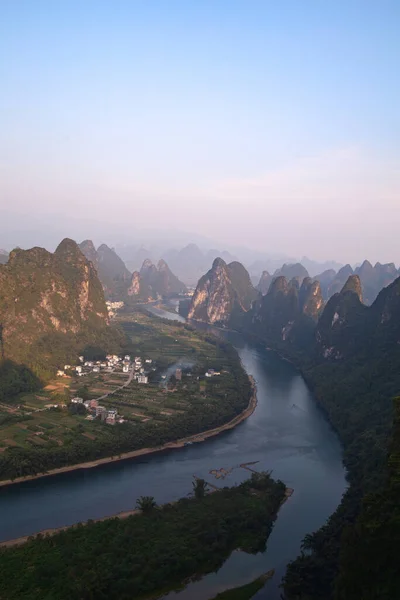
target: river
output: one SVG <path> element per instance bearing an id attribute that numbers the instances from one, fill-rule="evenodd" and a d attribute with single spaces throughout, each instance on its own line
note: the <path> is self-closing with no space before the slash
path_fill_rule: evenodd
<path id="1" fill-rule="evenodd" d="M 271 351 L 247 342 L 238 334 L 231 332 L 216 332 L 235 345 L 246 371 L 257 381 L 258 405 L 253 414 L 237 427 L 203 443 L 146 457 L 21 483 L 0 490 L 0 541 L 34 533 L 40 530 L 68 525 L 132 509 L 139 495 L 153 495 L 158 503 L 175 500 L 190 493 L 194 474 L 218 485 L 231 485 L 244 479 L 250 474 L 238 464 L 259 460 L 255 469 L 273 470 L 273 477 L 282 479 L 288 487 L 294 487 L 294 494 L 282 507 L 268 542 L 266 552 L 254 556 L 239 552 L 234 552 L 218 572 L 188 586 L 184 591 L 167 595 L 168 600 L 207 600 L 228 587 L 247 583 L 262 573 L 274 567 L 276 576 L 256 595 L 257 599 L 276 600 L 280 598 L 279 584 L 288 562 L 297 556 L 303 536 L 319 528 L 336 508 L 346 487 L 345 475 L 339 441 L 316 404 L 303 379 L 294 367 Z M 222 484 L 211 477 L 209 470 L 235 467 Z M 154 309 L 160 316 L 182 319 L 172 314 Z"/>

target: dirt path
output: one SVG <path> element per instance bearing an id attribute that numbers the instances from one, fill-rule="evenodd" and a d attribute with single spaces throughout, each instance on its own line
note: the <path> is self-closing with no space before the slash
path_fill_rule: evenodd
<path id="1" fill-rule="evenodd" d="M 104 400 L 106 398 L 112 395 L 116 392 L 125 388 L 132 382 L 134 375 L 134 371 L 133 366 L 129 372 L 129 374 L 128 378 L 125 383 L 110 391 L 95 399 L 98 401 Z"/>
<path id="2" fill-rule="evenodd" d="M 252 376 L 249 376 L 252 389 L 252 393 L 248 405 L 244 411 L 225 424 L 216 428 L 194 435 L 180 439 L 175 442 L 170 442 L 161 446 L 150 448 L 144 448 L 126 453 L 113 457 L 108 457 L 92 461 L 49 470 L 48 472 L 35 475 L 0 481 L 0 487 L 20 483 L 27 481 L 82 469 L 94 468 L 101 465 L 143 456 L 148 455 L 170 449 L 182 448 L 187 442 L 195 443 L 202 442 L 223 432 L 232 429 L 250 416 L 254 411 L 257 405 L 257 392 L 255 380 Z M 124 385 L 128 385 L 128 381 Z"/>

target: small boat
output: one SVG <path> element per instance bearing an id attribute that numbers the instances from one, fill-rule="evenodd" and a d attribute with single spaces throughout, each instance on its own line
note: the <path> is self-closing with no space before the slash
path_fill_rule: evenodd
<path id="1" fill-rule="evenodd" d="M 193 445 L 193 442 L 189 441 L 190 442 L 184 442 L 184 446 L 188 446 Z"/>

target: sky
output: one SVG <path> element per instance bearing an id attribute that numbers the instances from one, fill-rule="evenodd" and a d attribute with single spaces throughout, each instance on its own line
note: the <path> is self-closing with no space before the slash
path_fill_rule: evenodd
<path id="1" fill-rule="evenodd" d="M 85 237 L 136 238 L 147 228 L 163 232 L 184 231 L 218 240 L 220 246 L 241 245 L 268 252 L 282 252 L 299 257 L 306 255 L 319 260 L 400 262 L 400 71 L 399 0 L 387 0 L 0 0 L 0 247 L 16 221 L 21 225 L 14 231 L 70 229 L 72 238 L 85 228 Z"/>

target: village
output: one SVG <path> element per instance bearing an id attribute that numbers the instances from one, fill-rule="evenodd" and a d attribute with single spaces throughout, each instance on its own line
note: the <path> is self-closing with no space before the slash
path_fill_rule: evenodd
<path id="1" fill-rule="evenodd" d="M 125 422 L 124 416 L 118 414 L 118 410 L 114 408 L 110 409 L 100 404 L 101 401 L 111 396 L 116 392 L 125 388 L 134 380 L 139 384 L 148 384 L 148 379 L 149 371 L 155 371 L 155 366 L 153 366 L 153 360 L 149 358 L 144 359 L 138 355 L 132 360 L 130 355 L 125 355 L 123 358 L 117 355 L 107 355 L 104 361 L 96 360 L 98 361 L 85 360 L 85 356 L 79 356 L 80 365 L 74 366 L 66 364 L 63 370 L 58 370 L 57 377 L 64 377 L 68 374 L 77 377 L 81 377 L 93 374 L 107 373 L 128 374 L 127 380 L 121 385 L 97 398 L 85 399 L 77 395 L 71 399 L 71 405 L 77 405 L 75 410 L 79 414 L 87 412 L 86 420 L 91 421 L 98 419 L 110 425 L 120 424 Z"/>

